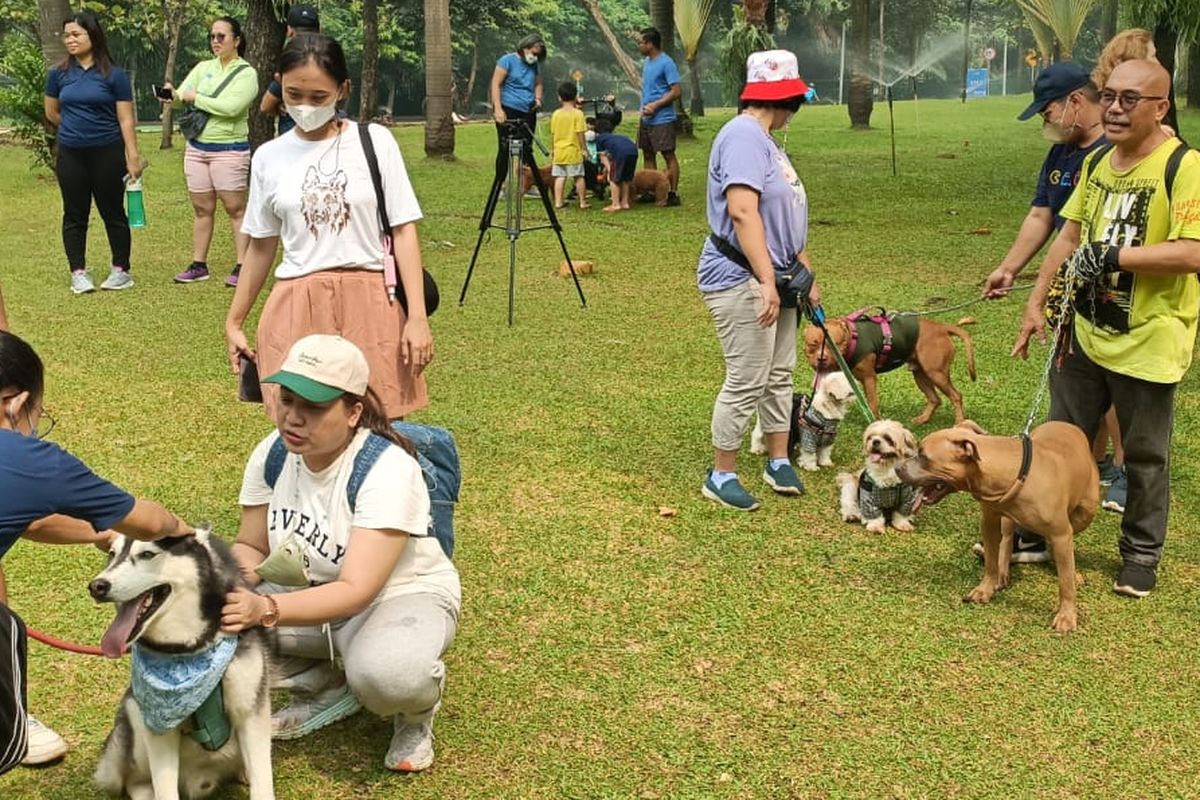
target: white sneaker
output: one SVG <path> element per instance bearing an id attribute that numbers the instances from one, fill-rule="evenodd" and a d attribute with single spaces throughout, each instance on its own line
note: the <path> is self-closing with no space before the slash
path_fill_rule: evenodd
<path id="1" fill-rule="evenodd" d="M 128 270 L 113 266 L 109 275 L 102 283 L 100 288 L 104 290 L 122 290 L 134 287 L 134 282 Z"/>
<path id="2" fill-rule="evenodd" d="M 69 748 L 66 742 L 58 733 L 44 725 L 32 715 L 27 715 L 28 752 L 21 763 L 26 766 L 35 766 L 44 765 L 62 758 L 67 753 Z"/>
<path id="3" fill-rule="evenodd" d="M 421 723 L 404 722 L 399 714 L 394 719 L 394 733 L 385 760 L 385 766 L 391 770 L 401 772 L 419 772 L 431 767 L 434 761 L 432 722 L 432 717 Z"/>
<path id="4" fill-rule="evenodd" d="M 290 703 L 272 715 L 272 739 L 288 740 L 301 738 L 322 728 L 354 715 L 361 709 L 361 705 L 346 683 L 336 687 L 310 694 L 294 691 Z"/>
<path id="5" fill-rule="evenodd" d="M 77 270 L 72 272 L 71 283 L 71 291 L 76 295 L 93 292 L 95 290 L 95 286 L 87 270 Z"/>

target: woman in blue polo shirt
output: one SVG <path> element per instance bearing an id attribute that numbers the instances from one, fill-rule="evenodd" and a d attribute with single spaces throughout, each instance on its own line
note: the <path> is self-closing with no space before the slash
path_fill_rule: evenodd
<path id="1" fill-rule="evenodd" d="M 505 142 L 505 124 L 511 122 L 524 122 L 532 132 L 536 126 L 536 112 L 542 106 L 543 86 L 539 65 L 546 59 L 546 46 L 538 34 L 529 34 L 518 43 L 515 52 L 507 53 L 498 60 L 493 73 L 490 94 L 498 135 L 498 150 L 496 162 L 496 172 L 498 176 L 507 173 L 508 151 Z M 527 141 L 525 148 L 527 157 L 531 157 L 532 145 Z"/>
<path id="2" fill-rule="evenodd" d="M 86 266 L 87 231 L 93 196 L 106 229 L 112 257 L 110 274 L 101 285 L 101 289 L 118 290 L 133 287 L 130 271 L 131 234 L 123 203 L 125 174 L 137 179 L 143 170 L 137 146 L 131 84 L 125 72 L 112 63 L 103 31 L 92 11 L 79 11 L 63 22 L 63 37 L 68 56 L 49 71 L 45 89 L 44 109 L 47 120 L 58 129 L 56 172 L 63 200 L 62 237 L 71 274 L 71 288 L 75 295 L 93 291 L 95 287 Z"/>
<path id="3" fill-rule="evenodd" d="M 97 531 L 116 530 L 137 539 L 148 540 L 192 534 L 193 528 L 155 502 L 137 499 L 98 476 L 76 458 L 45 439 L 55 424 L 43 405 L 44 369 L 40 359 L 28 343 L 11 333 L 0 331 L 0 559 L 21 536 L 38 542 L 65 544 L 88 543 L 104 546 L 109 537 Z M 25 758 L 29 735 L 24 686 L 25 625 L 4 604 L 0 602 L 0 774 Z"/>

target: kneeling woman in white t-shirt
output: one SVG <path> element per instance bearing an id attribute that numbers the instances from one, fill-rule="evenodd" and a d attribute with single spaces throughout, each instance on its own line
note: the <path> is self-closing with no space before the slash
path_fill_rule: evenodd
<path id="1" fill-rule="evenodd" d="M 356 123 L 338 118 L 337 104 L 350 95 L 350 79 L 342 47 L 334 40 L 319 33 L 301 33 L 286 45 L 278 63 L 284 102 L 297 127 L 259 148 L 253 157 L 251 183 L 242 231 L 250 237 L 235 295 L 226 319 L 227 352 L 235 373 L 242 355 L 255 359 L 260 376 L 277 371 L 292 343 L 310 333 L 338 333 L 363 350 L 371 367 L 371 381 L 389 419 L 397 419 L 429 404 L 422 372 L 433 356 L 433 343 L 426 313 L 421 257 L 416 223 L 422 216 L 397 143 L 387 128 L 371 124 L 368 129 L 379 165 L 401 287 L 407 300 L 407 314 L 385 286 L 385 242 L 374 186 Z M 283 255 L 258 325 L 256 348 L 251 348 L 242 327 L 264 285 L 280 242 Z M 279 391 L 266 385 L 263 400 L 272 419 Z"/>
<path id="2" fill-rule="evenodd" d="M 404 772 L 422 771 L 433 763 L 432 720 L 441 700 L 445 669 L 441 657 L 455 636 L 461 593 L 457 571 L 429 531 L 431 500 L 410 444 L 392 430 L 368 384 L 369 370 L 364 354 L 345 338 L 311 334 L 290 349 L 280 371 L 263 379 L 280 388 L 277 430 L 256 446 L 245 471 L 240 499 L 243 514 L 234 553 L 256 592 L 242 589 L 229 594 L 222 615 L 223 628 L 230 633 L 252 626 L 278 627 L 278 645 L 285 681 L 278 687 L 292 689 L 292 702 L 273 716 L 273 738 L 295 739 L 349 716 L 363 707 L 394 720 L 394 734 L 384 761 L 388 768 Z M 358 454 L 373 432 L 392 441 L 366 473 L 351 511 L 347 488 Z M 274 460 L 277 472 L 270 477 L 268 462 Z M 281 439 L 287 453 L 277 450 Z"/>

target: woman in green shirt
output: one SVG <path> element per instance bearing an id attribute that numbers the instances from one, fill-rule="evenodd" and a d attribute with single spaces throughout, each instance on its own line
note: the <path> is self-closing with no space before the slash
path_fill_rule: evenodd
<path id="1" fill-rule="evenodd" d="M 209 279 L 207 257 L 213 231 L 216 204 L 218 197 L 231 220 L 238 262 L 226 283 L 234 287 L 248 240 L 241 231 L 247 193 L 250 159 L 248 128 L 249 110 L 258 93 L 258 79 L 252 66 L 242 58 L 246 45 L 240 25 L 233 17 L 220 17 L 210 27 L 210 44 L 215 58 L 197 64 L 173 95 L 173 102 L 190 104 L 209 116 L 200 134 L 188 140 L 184 162 L 186 180 L 195 214 L 193 226 L 193 262 L 174 278 L 177 283 L 190 283 Z"/>

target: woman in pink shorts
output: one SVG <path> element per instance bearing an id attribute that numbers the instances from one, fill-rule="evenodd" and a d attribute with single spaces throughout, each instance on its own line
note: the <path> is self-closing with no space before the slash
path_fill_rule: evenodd
<path id="1" fill-rule="evenodd" d="M 249 108 L 258 94 L 258 81 L 254 68 L 242 58 L 246 45 L 239 22 L 230 17 L 220 17 L 210 27 L 210 44 L 215 57 L 197 64 L 174 94 L 174 102 L 189 104 L 208 114 L 208 120 L 200 134 L 188 140 L 184 161 L 185 176 L 194 211 L 192 263 L 174 278 L 179 283 L 197 282 L 209 279 L 207 259 L 214 227 L 216 203 L 219 198 L 230 219 L 236 248 L 236 264 L 226 284 L 235 287 L 248 240 L 241 230 L 246 201 L 250 160 L 248 129 Z"/>

